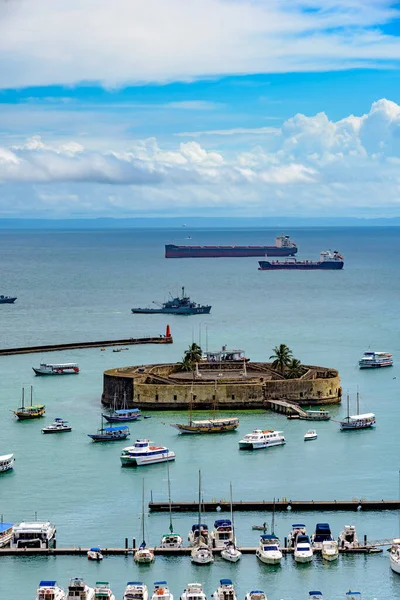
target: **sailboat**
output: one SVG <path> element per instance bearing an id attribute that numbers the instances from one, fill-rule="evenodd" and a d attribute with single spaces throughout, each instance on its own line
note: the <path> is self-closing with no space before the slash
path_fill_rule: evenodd
<path id="1" fill-rule="evenodd" d="M 275 525 L 275 498 L 274 498 L 272 518 L 271 527 L 271 534 L 262 534 L 260 537 L 259 546 L 256 552 L 256 557 L 262 562 L 266 564 L 271 564 L 273 565 L 280 564 L 282 557 L 282 552 L 280 548 L 280 543 L 279 538 L 275 535 L 274 531 Z"/>
<path id="2" fill-rule="evenodd" d="M 134 561 L 138 563 L 149 563 L 153 562 L 155 558 L 154 554 L 146 545 L 145 538 L 145 534 L 144 530 L 145 526 L 144 500 L 144 481 L 143 479 L 142 492 L 142 540 L 143 540 L 141 544 L 134 554 Z"/>
<path id="3" fill-rule="evenodd" d="M 138 408 L 128 409 L 127 406 L 126 396 L 126 392 L 124 392 L 124 400 L 122 409 L 117 409 L 116 394 L 114 394 L 113 409 L 107 414 L 103 414 L 104 419 L 110 423 L 119 422 L 130 422 L 138 420 L 141 416 L 141 412 Z"/>
<path id="4" fill-rule="evenodd" d="M 201 472 L 199 469 L 199 496 L 198 519 L 198 523 L 192 526 L 192 530 L 191 533 L 194 540 L 193 544 L 194 546 L 191 552 L 191 561 L 196 564 L 210 564 L 214 562 L 213 554 L 207 543 L 209 541 L 208 530 L 207 526 L 201 523 Z"/>
<path id="5" fill-rule="evenodd" d="M 25 391 L 23 386 L 22 389 L 22 398 L 21 407 L 13 411 L 19 420 L 27 420 L 32 419 L 39 418 L 43 416 L 45 412 L 45 405 L 39 404 L 33 405 L 33 386 L 30 386 L 30 405 L 25 406 Z"/>
<path id="6" fill-rule="evenodd" d="M 234 523 L 233 512 L 232 489 L 232 484 L 230 481 L 230 508 L 231 516 L 232 534 L 232 538 L 228 541 L 224 547 L 221 552 L 221 557 L 226 560 L 230 562 L 236 562 L 241 559 L 242 553 L 236 548 L 236 541 Z"/>
<path id="7" fill-rule="evenodd" d="M 349 394 L 347 394 L 347 416 L 344 420 L 340 422 L 340 427 L 341 431 L 362 429 L 370 428 L 375 425 L 376 421 L 375 414 L 371 413 L 359 414 L 359 393 L 357 388 L 357 414 L 350 416 L 350 405 Z"/>
<path id="8" fill-rule="evenodd" d="M 216 382 L 215 384 L 214 407 L 213 418 L 204 420 L 193 420 L 192 416 L 193 408 L 193 382 L 190 394 L 189 413 L 189 422 L 184 424 L 181 423 L 171 424 L 171 426 L 177 429 L 181 434 L 197 434 L 220 433 L 235 431 L 239 425 L 239 420 L 237 417 L 219 418 L 216 417 L 217 407 L 217 403 Z"/>
<path id="9" fill-rule="evenodd" d="M 121 425 L 113 427 L 104 427 L 103 414 L 101 417 L 101 427 L 96 434 L 86 434 L 91 438 L 93 442 L 103 442 L 125 440 L 130 434 L 129 427 L 125 425 Z"/>
<path id="10" fill-rule="evenodd" d="M 173 529 L 172 516 L 172 506 L 171 495 L 170 478 L 169 461 L 167 461 L 168 490 L 169 514 L 170 519 L 169 528 L 169 533 L 162 536 L 161 543 L 161 548 L 180 548 L 183 544 L 183 538 L 179 534 L 175 533 Z"/>

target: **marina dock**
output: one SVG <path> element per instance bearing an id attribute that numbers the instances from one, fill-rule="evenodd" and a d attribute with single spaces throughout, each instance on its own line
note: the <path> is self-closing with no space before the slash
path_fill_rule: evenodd
<path id="1" fill-rule="evenodd" d="M 302 511 L 306 512 L 317 511 L 355 511 L 362 510 L 373 511 L 396 510 L 400 510 L 400 500 L 369 500 L 363 499 L 341 500 L 328 500 L 322 501 L 316 500 L 302 501 L 282 498 L 275 501 L 233 501 L 232 505 L 233 511 L 273 511 Z M 216 500 L 202 502 L 202 510 L 205 512 L 215 512 L 219 510 L 222 512 L 229 512 L 231 509 L 229 501 L 225 499 L 221 499 L 220 501 Z M 177 512 L 196 512 L 198 509 L 198 501 L 191 502 L 172 502 L 171 507 L 172 511 Z M 151 512 L 169 512 L 169 505 L 167 501 L 161 502 L 156 502 L 150 501 L 148 507 Z"/>

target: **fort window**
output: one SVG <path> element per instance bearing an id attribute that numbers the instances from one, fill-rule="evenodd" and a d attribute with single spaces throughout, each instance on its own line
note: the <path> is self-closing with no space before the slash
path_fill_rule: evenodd
<path id="1" fill-rule="evenodd" d="M 321 396 L 321 391 L 318 391 L 317 394 L 318 398 L 322 397 Z"/>
<path id="2" fill-rule="evenodd" d="M 216 400 L 216 396 L 214 394 L 212 397 L 213 402 L 214 401 Z"/>
<path id="3" fill-rule="evenodd" d="M 234 400 L 235 400 L 235 396 L 236 395 L 232 394 L 231 399 Z"/>
<path id="4" fill-rule="evenodd" d="M 193 395 L 193 399 L 194 401 L 198 398 L 197 397 L 196 395 Z"/>
<path id="5" fill-rule="evenodd" d="M 175 402 L 177 399 L 177 395 L 174 395 L 173 398 Z"/>
<path id="6" fill-rule="evenodd" d="M 300 392 L 300 398 L 303 398 L 304 397 L 304 393 L 302 392 Z"/>
<path id="7" fill-rule="evenodd" d="M 159 396 L 157 393 L 155 396 L 155 400 L 158 401 L 159 397 Z"/>

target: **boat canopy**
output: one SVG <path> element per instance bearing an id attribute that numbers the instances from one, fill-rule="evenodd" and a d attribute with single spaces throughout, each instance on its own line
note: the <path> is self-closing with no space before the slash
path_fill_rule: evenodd
<path id="1" fill-rule="evenodd" d="M 114 411 L 116 415 L 117 414 L 136 413 L 140 412 L 141 411 L 137 408 L 132 408 L 134 409 L 119 409 Z"/>
<path id="2" fill-rule="evenodd" d="M 61 368 L 77 368 L 79 364 L 75 363 L 62 363 L 58 364 L 52 363 L 40 363 L 40 367 L 44 367 Z"/>
<path id="3" fill-rule="evenodd" d="M 5 522 L 1 522 L 0 525 L 0 534 L 6 531 L 7 531 L 11 528 L 12 528 L 14 524 L 12 523 Z"/>
<path id="4" fill-rule="evenodd" d="M 10 461 L 13 457 L 13 454 L 10 454 L 6 455 L 0 456 L 0 462 L 6 461 Z"/>
<path id="5" fill-rule="evenodd" d="M 221 579 L 220 582 L 221 585 L 232 585 L 232 580 L 230 579 Z"/>
<path id="6" fill-rule="evenodd" d="M 298 535 L 297 539 L 297 543 L 310 543 L 309 536 L 307 535 Z"/>
<path id="7" fill-rule="evenodd" d="M 249 593 L 252 594 L 263 594 L 265 593 L 261 590 L 253 590 Z"/>
<path id="8" fill-rule="evenodd" d="M 99 547 L 94 547 L 89 549 L 91 550 L 89 551 L 97 552 L 101 552 L 101 548 Z"/>
<path id="9" fill-rule="evenodd" d="M 118 431 L 125 430 L 129 429 L 128 426 L 124 425 L 122 426 L 110 427 L 104 428 L 104 431 L 108 433 L 109 432 L 114 432 Z"/>
<path id="10" fill-rule="evenodd" d="M 316 526 L 316 533 L 330 533 L 330 525 L 327 523 L 317 523 Z"/>
<path id="11" fill-rule="evenodd" d="M 192 525 L 192 530 L 193 532 L 199 529 L 200 528 L 204 529 L 208 529 L 208 526 L 205 524 L 196 524 Z"/>
<path id="12" fill-rule="evenodd" d="M 260 537 L 263 541 L 278 540 L 277 536 L 272 534 L 262 534 Z"/>
<path id="13" fill-rule="evenodd" d="M 309 594 L 311 596 L 318 595 L 322 595 L 322 592 L 320 591 L 310 591 Z"/>
<path id="14" fill-rule="evenodd" d="M 155 587 L 157 585 L 167 585 L 167 582 L 165 581 L 156 581 L 158 582 L 154 582 Z"/>
<path id="15" fill-rule="evenodd" d="M 292 524 L 292 528 L 295 529 L 301 528 L 305 528 L 305 524 L 300 524 L 301 523 L 297 524 Z"/>
<path id="16" fill-rule="evenodd" d="M 54 580 L 43 580 L 41 581 L 40 582 L 39 587 L 53 587 L 56 585 L 56 581 Z"/>
<path id="17" fill-rule="evenodd" d="M 232 524 L 231 520 L 227 519 L 222 519 L 220 520 L 216 520 L 214 523 L 214 527 L 222 527 L 231 526 Z"/>
<path id="18" fill-rule="evenodd" d="M 265 545 L 263 549 L 264 552 L 278 551 L 278 547 L 275 543 L 275 545 Z"/>
<path id="19" fill-rule="evenodd" d="M 144 585 L 143 582 L 133 581 L 129 581 L 131 582 L 127 582 L 127 585 Z"/>
<path id="20" fill-rule="evenodd" d="M 375 418 L 375 414 L 373 413 L 367 413 L 365 414 L 353 415 L 349 417 L 349 419 L 354 420 L 364 420 L 373 419 Z"/>

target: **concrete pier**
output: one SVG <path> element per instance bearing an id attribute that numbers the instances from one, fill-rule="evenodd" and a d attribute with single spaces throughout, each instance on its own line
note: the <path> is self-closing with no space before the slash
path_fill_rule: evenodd
<path id="1" fill-rule="evenodd" d="M 363 499 L 341 500 L 321 500 L 301 501 L 282 498 L 277 501 L 233 501 L 232 506 L 234 511 L 271 511 L 275 508 L 276 511 L 285 511 L 289 510 L 306 512 L 311 511 L 354 511 L 365 510 L 369 511 L 400 510 L 400 500 L 367 500 Z M 230 503 L 224 499 L 219 501 L 215 500 L 208 502 L 202 502 L 202 508 L 204 512 L 216 512 L 218 508 L 223 512 L 230 512 Z M 173 512 L 196 512 L 198 509 L 198 501 L 191 502 L 173 502 L 171 506 Z M 149 502 L 148 508 L 152 512 L 169 512 L 169 505 L 167 500 L 163 502 Z"/>

